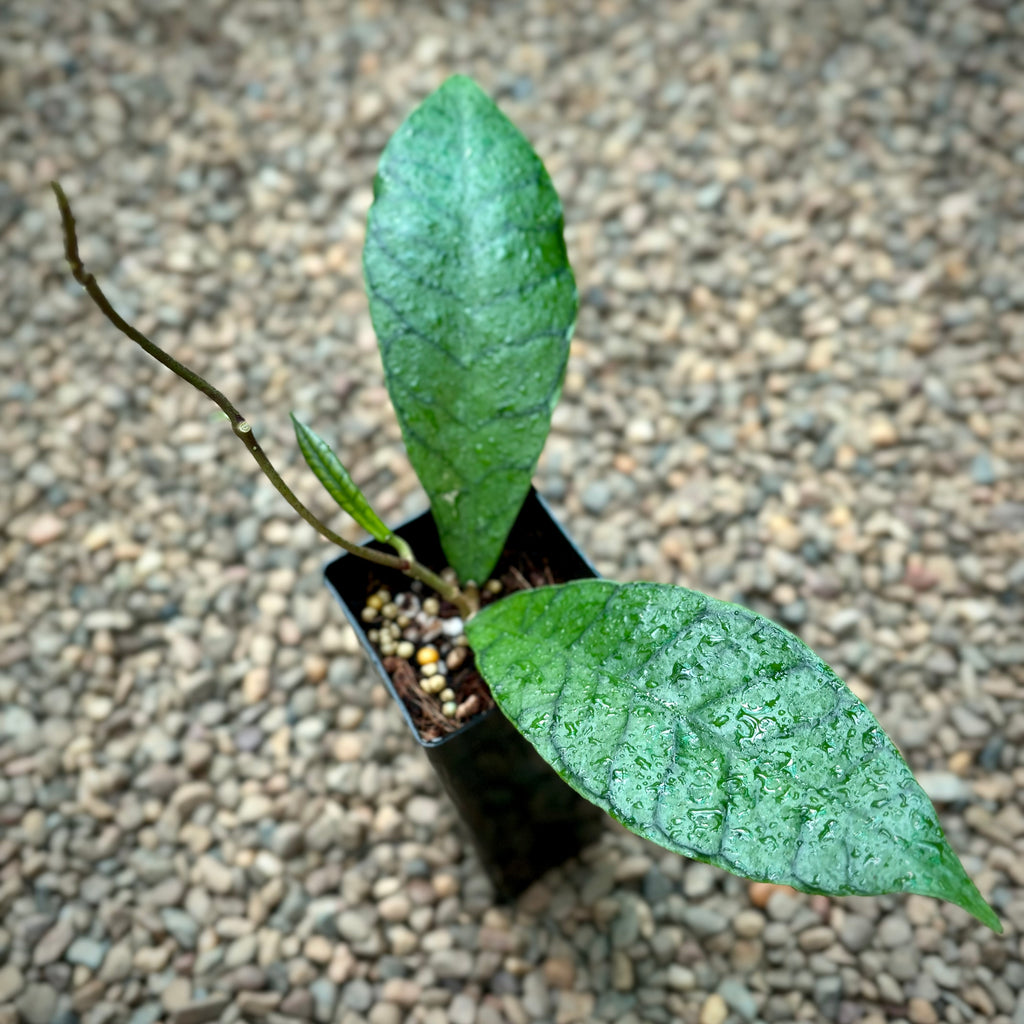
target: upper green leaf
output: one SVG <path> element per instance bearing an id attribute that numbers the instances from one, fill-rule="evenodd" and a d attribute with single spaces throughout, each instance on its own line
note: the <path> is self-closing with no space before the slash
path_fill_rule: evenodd
<path id="1" fill-rule="evenodd" d="M 388 387 L 412 463 L 429 496 L 445 554 L 462 579 L 482 581 L 493 568 L 528 489 L 561 387 L 577 308 L 575 285 L 566 254 L 561 206 L 545 168 L 524 137 L 472 80 L 458 75 L 448 80 L 407 118 L 384 149 L 377 174 L 364 251 L 364 269 L 372 319 L 378 337 Z"/>
<path id="2" fill-rule="evenodd" d="M 956 903 L 998 932 L 1002 928 L 945 840 L 931 803 L 874 717 L 825 663 L 794 635 L 749 610 L 675 586 L 590 580 L 516 593 L 481 610 L 465 628 L 482 673 L 503 712 L 571 786 L 640 835 L 670 849 L 752 879 L 788 884 L 803 891 L 840 895 L 906 892 L 934 896 Z"/>
<path id="3" fill-rule="evenodd" d="M 379 541 L 393 544 L 397 538 L 378 516 L 335 453 L 323 439 L 292 412 L 291 416 L 300 450 L 310 468 L 341 508 L 349 514 L 362 528 Z"/>

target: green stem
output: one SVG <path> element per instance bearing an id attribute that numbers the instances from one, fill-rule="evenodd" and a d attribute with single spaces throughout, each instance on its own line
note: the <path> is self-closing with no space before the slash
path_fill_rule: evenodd
<path id="1" fill-rule="evenodd" d="M 400 571 L 423 582 L 456 606 L 466 619 L 474 612 L 473 603 L 456 587 L 416 561 L 410 546 L 397 536 L 392 544 L 399 553 L 394 555 L 362 547 L 342 537 L 323 523 L 305 506 L 281 477 L 255 438 L 250 424 L 220 390 L 159 347 L 121 317 L 114 309 L 91 273 L 87 272 L 79 254 L 75 221 L 66 195 L 58 182 L 52 181 L 52 186 L 61 215 L 64 239 L 65 255 L 73 276 L 108 320 L 123 334 L 142 348 L 145 352 L 209 398 L 225 413 L 235 434 L 252 456 L 266 477 L 294 510 L 325 538 L 353 555 Z"/>

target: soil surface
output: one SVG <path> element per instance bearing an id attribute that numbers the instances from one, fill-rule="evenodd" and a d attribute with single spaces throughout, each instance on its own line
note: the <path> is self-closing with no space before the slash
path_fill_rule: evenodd
<path id="1" fill-rule="evenodd" d="M 375 645 L 396 690 L 410 713 L 421 739 L 428 741 L 450 734 L 491 709 L 495 702 L 485 681 L 477 670 L 472 650 L 466 646 L 466 658 L 457 669 L 450 670 L 447 677 L 448 684 L 455 692 L 455 701 L 465 712 L 453 717 L 446 717 L 441 710 L 441 703 L 436 696 L 426 693 L 419 685 L 419 675 L 414 660 L 394 656 L 384 656 L 376 643 Z M 501 582 L 502 590 L 496 594 L 481 590 L 481 607 L 516 591 L 564 582 L 556 577 L 546 560 L 539 560 L 530 555 L 505 550 L 491 578 Z M 442 663 L 456 646 L 452 638 L 443 634 L 429 640 L 438 649 Z M 458 610 L 449 602 L 442 600 L 438 619 L 458 618 Z M 421 598 L 431 593 L 420 581 L 411 581 L 407 592 Z M 382 584 L 372 577 L 367 588 L 367 597 L 376 592 Z M 406 632 L 410 639 L 420 631 L 411 626 Z M 390 589 L 395 599 L 401 592 L 392 585 Z"/>

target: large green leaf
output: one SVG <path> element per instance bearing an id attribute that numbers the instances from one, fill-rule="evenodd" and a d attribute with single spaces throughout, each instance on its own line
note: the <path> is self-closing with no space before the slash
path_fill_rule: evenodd
<path id="1" fill-rule="evenodd" d="M 482 581 L 493 567 L 530 485 L 531 477 L 549 429 L 551 412 L 560 392 L 576 310 L 576 289 L 564 246 L 562 209 L 544 166 L 523 136 L 470 78 L 451 77 L 407 118 L 384 149 L 377 174 L 364 251 L 364 269 L 372 319 L 378 337 L 388 387 L 413 465 L 429 496 L 445 554 L 462 579 Z"/>
<path id="2" fill-rule="evenodd" d="M 516 593 L 483 609 L 466 626 L 479 667 L 503 712 L 571 786 L 638 834 L 668 848 L 751 879 L 785 883 L 804 891 L 839 895 L 908 892 L 935 896 L 958 904 L 996 931 L 1002 928 L 946 842 L 931 803 L 874 717 L 825 663 L 791 633 L 748 610 L 675 586 L 590 580 Z"/>

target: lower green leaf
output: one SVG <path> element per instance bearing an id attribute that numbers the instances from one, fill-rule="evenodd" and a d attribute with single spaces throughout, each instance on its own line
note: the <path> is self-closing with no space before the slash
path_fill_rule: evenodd
<path id="1" fill-rule="evenodd" d="M 709 862 L 746 878 L 787 884 L 803 891 L 833 895 L 873 895 L 902 892 L 934 896 L 959 905 L 997 932 L 1002 927 L 947 843 L 931 803 L 874 717 L 825 663 L 791 633 L 748 610 L 677 586 L 587 580 L 516 593 L 483 609 L 466 624 L 479 669 L 503 712 L 572 787 L 643 837 L 692 858 Z"/>

